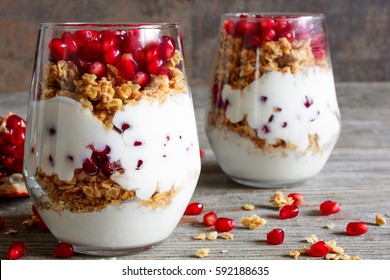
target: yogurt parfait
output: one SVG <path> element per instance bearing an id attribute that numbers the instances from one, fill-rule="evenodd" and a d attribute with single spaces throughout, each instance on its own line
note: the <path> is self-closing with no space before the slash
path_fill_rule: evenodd
<path id="1" fill-rule="evenodd" d="M 39 30 L 37 54 L 30 99 L 24 162 L 24 175 L 30 195 L 46 225 L 58 240 L 72 244 L 78 252 L 95 255 L 115 255 L 136 253 L 153 247 L 168 238 L 178 223 L 192 195 L 200 173 L 200 159 L 196 125 L 192 101 L 184 70 L 180 32 L 176 24 L 42 24 Z"/>
<path id="2" fill-rule="evenodd" d="M 220 45 L 216 58 L 210 94 L 206 130 L 211 146 L 223 171 L 235 181 L 255 187 L 271 187 L 277 185 L 289 185 L 304 181 L 318 174 L 328 159 L 337 141 L 340 130 L 340 115 L 337 102 L 334 81 L 325 29 L 324 16 L 320 14 L 291 15 L 226 14 L 222 16 L 219 39 Z"/>

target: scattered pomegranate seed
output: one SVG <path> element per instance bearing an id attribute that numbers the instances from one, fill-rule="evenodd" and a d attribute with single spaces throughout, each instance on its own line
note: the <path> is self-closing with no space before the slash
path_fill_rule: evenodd
<path id="1" fill-rule="evenodd" d="M 7 253 L 7 259 L 14 260 L 22 258 L 25 255 L 26 251 L 26 246 L 24 242 L 13 242 L 10 246 Z"/>
<path id="2" fill-rule="evenodd" d="M 194 202 L 189 204 L 188 205 L 184 213 L 184 214 L 189 215 L 198 215 L 202 213 L 203 209 L 203 204 L 202 204 L 198 202 Z"/>
<path id="3" fill-rule="evenodd" d="M 271 230 L 267 235 L 267 242 L 274 245 L 278 245 L 283 243 L 285 234 L 283 230 L 283 229 L 276 228 L 276 229 Z"/>
<path id="4" fill-rule="evenodd" d="M 288 219 L 293 218 L 297 216 L 299 212 L 299 208 L 295 205 L 286 205 L 280 209 L 279 213 L 279 217 L 282 219 Z"/>
<path id="5" fill-rule="evenodd" d="M 54 249 L 54 254 L 56 257 L 63 258 L 70 258 L 74 253 L 74 249 L 72 245 L 71 244 L 64 242 L 60 242 Z"/>
<path id="6" fill-rule="evenodd" d="M 327 216 L 328 215 L 335 214 L 341 211 L 341 207 L 340 206 L 337 202 L 328 200 L 329 201 L 325 201 L 320 205 L 320 209 L 321 215 Z"/>
<path id="7" fill-rule="evenodd" d="M 323 257 L 327 255 L 330 251 L 330 247 L 323 241 L 322 240 L 313 244 L 310 249 L 310 254 L 315 257 Z"/>
<path id="8" fill-rule="evenodd" d="M 302 204 L 304 200 L 304 196 L 302 194 L 298 193 L 291 193 L 287 195 L 289 196 L 288 197 L 294 198 L 293 199 L 293 205 L 294 205 L 298 206 Z"/>
<path id="9" fill-rule="evenodd" d="M 346 233 L 349 235 L 353 236 L 357 236 L 365 234 L 367 231 L 368 233 L 368 224 L 364 222 L 351 222 L 347 224 L 346 229 Z"/>
<path id="10" fill-rule="evenodd" d="M 200 149 L 200 158 L 203 158 L 205 154 L 204 150 L 202 149 Z"/>
<path id="11" fill-rule="evenodd" d="M 218 232 L 228 232 L 234 229 L 235 228 L 235 224 L 234 220 L 229 218 L 222 217 L 217 219 L 215 223 L 215 230 Z"/>
<path id="12" fill-rule="evenodd" d="M 203 221 L 205 225 L 211 227 L 209 226 L 213 226 L 215 225 L 217 220 L 217 216 L 216 213 L 211 211 L 211 212 L 206 213 L 203 217 Z"/>

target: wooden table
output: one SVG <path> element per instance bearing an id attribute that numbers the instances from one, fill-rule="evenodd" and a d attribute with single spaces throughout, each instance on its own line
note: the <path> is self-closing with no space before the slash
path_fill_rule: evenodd
<path id="1" fill-rule="evenodd" d="M 209 231 L 201 224 L 202 216 L 184 217 L 169 239 L 159 246 L 141 254 L 117 259 L 196 259 L 195 254 L 198 249 L 206 247 L 210 248 L 209 259 L 239 259 L 290 260 L 289 252 L 311 245 L 305 240 L 307 236 L 314 234 L 320 239 L 337 241 L 338 245 L 344 248 L 346 254 L 364 259 L 390 260 L 390 224 L 380 227 L 375 224 L 375 214 L 381 214 L 390 222 L 390 81 L 376 83 L 337 83 L 338 99 L 342 117 L 342 133 L 335 149 L 324 169 L 317 177 L 299 186 L 288 189 L 258 189 L 242 186 L 228 179 L 217 164 L 204 133 L 204 100 L 208 89 L 193 87 L 194 104 L 196 109 L 201 147 L 205 150 L 205 156 L 202 160 L 202 172 L 192 201 L 198 201 L 204 204 L 204 212 L 214 210 L 218 215 L 234 218 L 238 226 L 231 232 L 235 235 L 233 240 L 222 239 L 197 241 L 191 238 L 197 233 Z M 8 246 L 14 241 L 22 240 L 26 242 L 29 251 L 23 259 L 54 259 L 53 249 L 56 244 L 55 238 L 49 233 L 43 233 L 36 229 L 23 229 L 21 223 L 31 216 L 31 201 L 27 199 L 0 199 L 0 214 L 9 228 L 17 229 L 19 233 L 12 235 L 0 234 L 0 258 L 4 259 Z M 301 192 L 305 197 L 305 201 L 297 218 L 287 220 L 278 219 L 278 210 L 268 201 L 276 191 L 281 191 L 286 195 L 291 192 Z M 13 94 L 0 94 L 0 116 L 12 111 L 25 116 L 27 108 L 27 93 L 15 93 Z M 353 237 L 345 235 L 345 225 L 351 221 L 366 221 L 369 225 L 369 232 L 362 236 Z M 255 230 L 246 229 L 241 225 L 240 218 L 254 213 L 268 220 L 267 225 Z M 324 216 L 319 215 L 319 204 L 326 200 L 334 200 L 342 204 L 342 211 L 336 215 Z M 284 228 L 286 235 L 284 243 L 278 246 L 268 245 L 265 241 L 266 235 L 272 228 Z M 243 204 L 252 203 L 256 209 L 249 212 L 242 209 Z M 93 257 L 76 254 L 72 259 L 94 259 Z M 330 223 L 336 224 L 332 230 L 325 227 Z M 314 259 L 313 257 L 301 256 L 299 259 Z"/>

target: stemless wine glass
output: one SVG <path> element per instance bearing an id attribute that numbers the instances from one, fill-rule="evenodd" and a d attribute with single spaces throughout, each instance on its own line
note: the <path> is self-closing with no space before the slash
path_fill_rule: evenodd
<path id="1" fill-rule="evenodd" d="M 290 186 L 306 180 L 318 174 L 328 159 L 337 141 L 340 130 L 340 115 L 336 97 L 335 87 L 325 27 L 325 17 L 321 14 L 298 14 L 286 15 L 245 13 L 247 14 L 224 14 L 221 19 L 219 39 L 219 49 L 217 53 L 210 91 L 206 130 L 211 146 L 222 169 L 230 178 L 242 184 L 257 187 Z"/>
<path id="2" fill-rule="evenodd" d="M 192 195 L 200 173 L 200 159 L 196 125 L 192 100 L 184 69 L 180 28 L 176 23 L 142 24 L 125 24 L 49 23 L 40 25 L 27 122 L 24 167 L 24 175 L 30 195 L 40 215 L 58 241 L 71 243 L 77 252 L 95 255 L 116 255 L 136 253 L 153 247 L 167 238 L 177 225 Z"/>

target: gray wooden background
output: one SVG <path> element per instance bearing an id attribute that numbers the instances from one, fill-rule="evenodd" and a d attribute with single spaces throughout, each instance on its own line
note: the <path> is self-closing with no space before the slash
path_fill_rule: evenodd
<path id="1" fill-rule="evenodd" d="M 386 0 L 229 0 L 99 0 L 0 0 L 0 93 L 20 91 L 28 91 L 32 72 L 37 32 L 37 25 L 41 22 L 160 22 L 178 22 L 183 28 L 187 70 L 191 84 L 198 86 L 207 86 L 210 81 L 210 75 L 217 44 L 217 37 L 220 14 L 228 12 L 321 12 L 326 14 L 332 58 L 336 81 L 390 81 L 390 1 Z"/>

